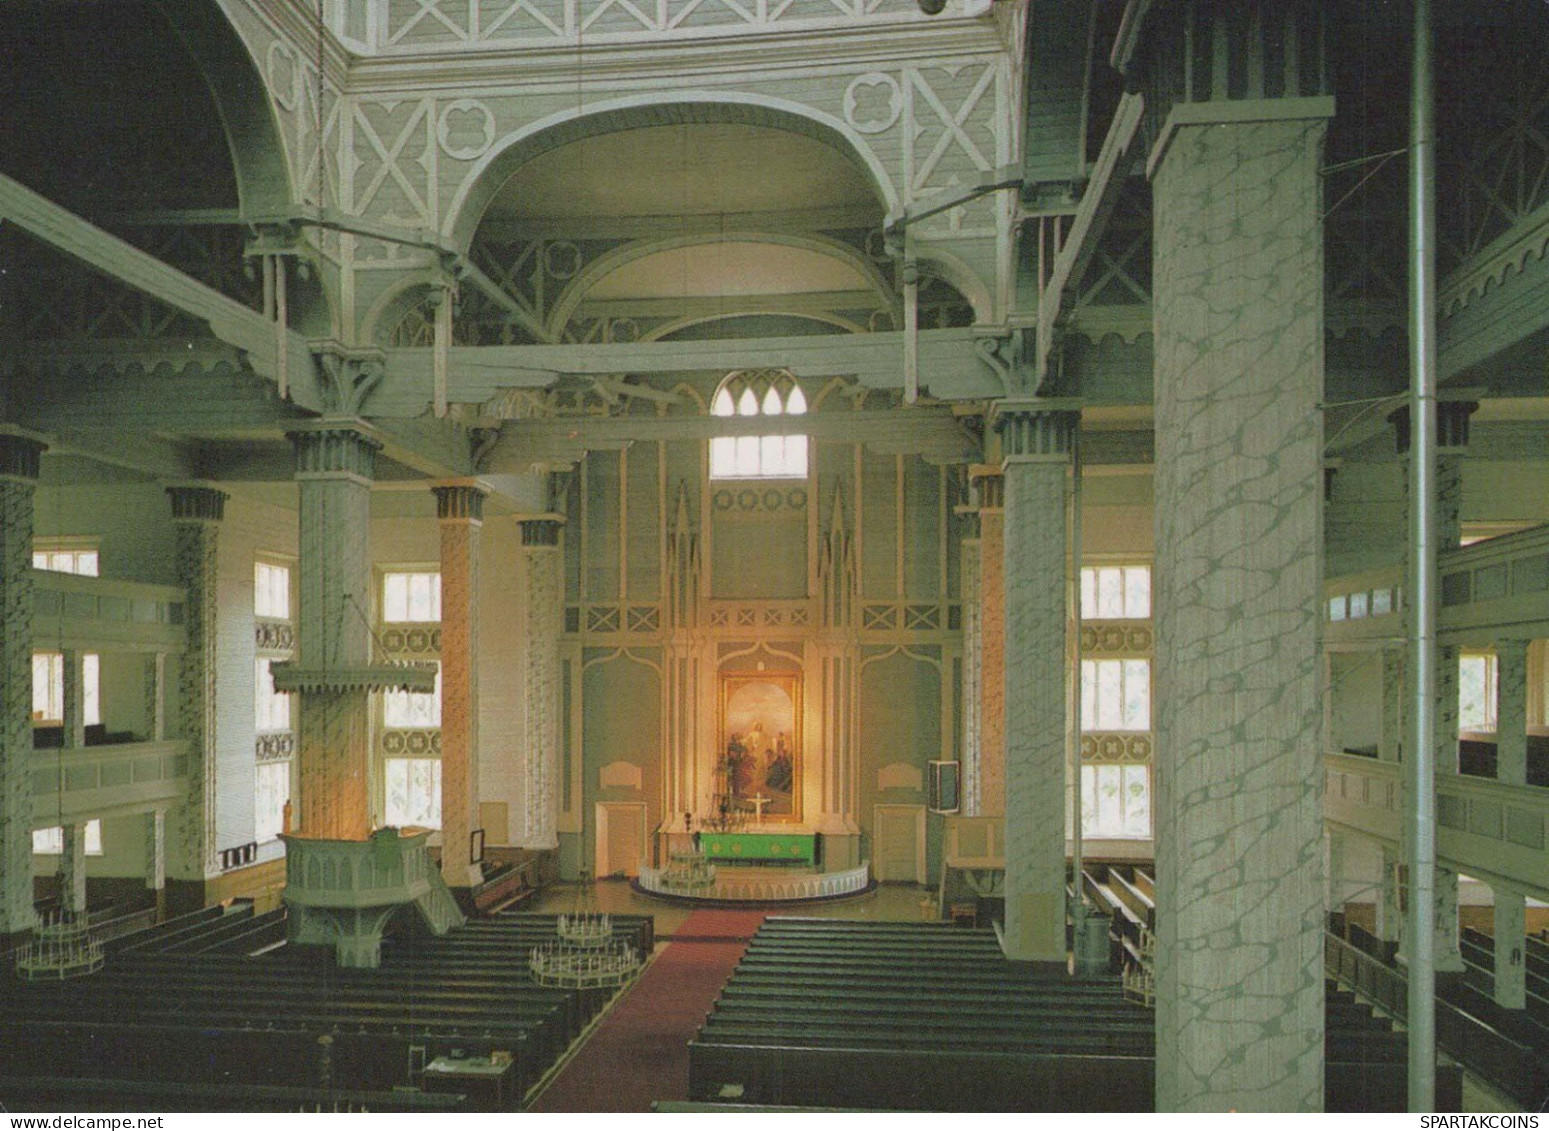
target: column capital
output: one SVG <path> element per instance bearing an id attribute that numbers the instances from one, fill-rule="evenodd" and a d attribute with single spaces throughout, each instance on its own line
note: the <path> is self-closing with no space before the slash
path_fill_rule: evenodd
<path id="1" fill-rule="evenodd" d="M 1049 459 L 1068 460 L 1073 450 L 1074 437 L 1079 424 L 1081 400 L 1073 398 L 1017 398 L 995 401 L 990 408 L 989 422 L 1000 437 L 1003 464 L 1031 459 Z"/>
<path id="2" fill-rule="evenodd" d="M 558 545 L 560 532 L 566 521 L 559 514 L 549 513 L 540 515 L 526 516 L 518 519 L 523 547 L 554 547 Z"/>
<path id="3" fill-rule="evenodd" d="M 433 485 L 431 489 L 437 501 L 437 518 L 444 521 L 482 521 L 484 502 L 489 492 L 474 480 L 449 480 Z"/>
<path id="4" fill-rule="evenodd" d="M 168 486 L 165 490 L 171 504 L 173 520 L 181 522 L 219 522 L 223 520 L 225 502 L 230 498 L 227 493 L 208 484 L 200 483 L 187 483 Z"/>
<path id="5" fill-rule="evenodd" d="M 19 480 L 31 483 L 39 479 L 41 454 L 49 447 L 42 436 L 10 425 L 0 424 L 0 480 Z"/>
<path id="6" fill-rule="evenodd" d="M 369 425 L 355 417 L 326 417 L 303 424 L 285 434 L 294 446 L 297 479 L 340 478 L 354 479 L 369 485 L 374 478 L 376 453 L 384 446 Z"/>
<path id="7" fill-rule="evenodd" d="M 1471 389 L 1450 391 L 1438 394 L 1436 405 L 1437 445 L 1441 454 L 1460 454 L 1466 450 L 1470 436 L 1470 417 L 1478 408 L 1482 390 Z M 1410 407 L 1406 402 L 1389 415 L 1388 419 L 1394 426 L 1396 450 L 1399 455 L 1407 454 L 1411 445 L 1412 430 L 1410 416 Z"/>
<path id="8" fill-rule="evenodd" d="M 381 349 L 349 347 L 333 339 L 322 339 L 309 342 L 316 363 L 319 389 L 324 405 L 332 412 L 351 416 L 360 414 L 365 402 L 375 390 L 385 375 L 385 353 Z"/>

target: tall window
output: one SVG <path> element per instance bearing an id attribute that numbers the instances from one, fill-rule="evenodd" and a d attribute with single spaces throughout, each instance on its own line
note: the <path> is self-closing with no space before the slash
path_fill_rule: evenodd
<path id="1" fill-rule="evenodd" d="M 1081 614 L 1083 619 L 1143 619 L 1151 617 L 1151 569 L 1145 565 L 1084 567 L 1081 571 Z"/>
<path id="2" fill-rule="evenodd" d="M 1492 654 L 1462 654 L 1459 661 L 1459 708 L 1458 727 L 1460 731 L 1490 733 L 1497 731 L 1497 658 Z"/>
<path id="3" fill-rule="evenodd" d="M 261 617 L 280 619 L 290 619 L 290 569 L 285 566 L 258 560 L 255 564 L 255 592 L 254 613 Z"/>
<path id="4" fill-rule="evenodd" d="M 290 798 L 291 786 L 291 761 L 286 760 L 259 763 L 256 767 L 255 794 L 255 840 L 260 844 L 275 839 L 283 830 L 284 807 Z"/>
<path id="5" fill-rule="evenodd" d="M 63 827 L 58 826 L 33 830 L 32 837 L 34 854 L 58 855 L 63 853 L 64 841 Z M 85 851 L 88 856 L 99 856 L 103 854 L 100 820 L 92 819 L 85 824 Z"/>
<path id="6" fill-rule="evenodd" d="M 397 690 L 389 690 L 383 693 L 383 718 L 386 726 L 397 728 L 416 728 L 437 727 L 441 726 L 441 671 L 438 663 L 433 693 L 420 693 Z"/>
<path id="7" fill-rule="evenodd" d="M 1083 835 L 1104 838 L 1145 838 L 1151 835 L 1149 766 L 1142 764 L 1090 764 L 1082 766 Z"/>
<path id="8" fill-rule="evenodd" d="M 255 728 L 260 733 L 284 732 L 291 728 L 290 693 L 277 692 L 274 686 L 271 666 L 274 661 L 268 658 L 260 658 L 255 661 Z"/>
<path id="9" fill-rule="evenodd" d="M 388 825 L 397 827 L 412 826 L 439 828 L 441 811 L 441 762 L 434 759 L 409 759 L 389 758 L 385 762 L 386 794 L 385 819 Z"/>
<path id="10" fill-rule="evenodd" d="M 382 621 L 390 623 L 423 622 L 438 622 L 441 618 L 441 578 L 438 572 L 391 572 L 383 574 L 383 594 Z"/>
<path id="11" fill-rule="evenodd" d="M 32 565 L 34 569 L 93 576 L 97 576 L 99 571 L 99 552 L 95 546 L 85 547 L 35 548 L 32 557 Z"/>
<path id="12" fill-rule="evenodd" d="M 1151 728 L 1150 678 L 1150 662 L 1145 659 L 1082 660 L 1082 731 L 1145 731 Z"/>
<path id="13" fill-rule="evenodd" d="M 34 722 L 58 724 L 63 722 L 64 710 L 64 655 L 58 652 L 38 652 L 33 654 L 32 699 L 32 718 Z M 83 721 L 85 725 L 101 724 L 100 691 L 100 657 L 93 652 L 82 655 L 82 682 L 81 686 Z"/>
<path id="14" fill-rule="evenodd" d="M 808 467 L 808 436 L 793 433 L 774 435 L 726 435 L 713 437 L 710 443 L 710 477 L 715 478 L 805 478 Z M 738 372 L 726 377 L 712 399 L 711 414 L 721 418 L 755 418 L 805 415 L 808 407 L 804 393 L 791 374 L 783 370 Z"/>

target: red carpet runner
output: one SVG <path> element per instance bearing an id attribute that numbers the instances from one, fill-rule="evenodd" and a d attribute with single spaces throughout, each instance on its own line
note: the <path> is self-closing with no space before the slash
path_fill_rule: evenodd
<path id="1" fill-rule="evenodd" d="M 652 1101 L 687 1099 L 688 1042 L 707 1016 L 717 995 L 764 917 L 763 912 L 696 910 L 673 935 L 673 940 L 619 1001 L 582 1048 L 539 1097 L 530 1110 L 540 1112 L 649 1112 Z"/>

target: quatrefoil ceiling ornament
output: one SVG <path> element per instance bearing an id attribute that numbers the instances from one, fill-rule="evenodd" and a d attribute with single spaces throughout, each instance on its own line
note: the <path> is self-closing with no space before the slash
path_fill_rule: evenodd
<path id="1" fill-rule="evenodd" d="M 844 95 L 843 108 L 846 121 L 854 128 L 863 134 L 878 134 L 890 129 L 898 120 L 903 108 L 903 94 L 897 80 L 885 73 L 873 72 L 859 76 L 850 83 Z"/>
<path id="2" fill-rule="evenodd" d="M 449 102 L 440 112 L 437 122 L 437 140 L 444 153 L 457 160 L 471 161 L 482 157 L 491 147 L 495 139 L 495 118 L 489 108 L 477 100 L 462 98 Z"/>

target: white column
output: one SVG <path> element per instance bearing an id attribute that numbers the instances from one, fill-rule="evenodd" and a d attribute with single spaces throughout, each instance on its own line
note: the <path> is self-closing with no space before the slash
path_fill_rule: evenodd
<path id="1" fill-rule="evenodd" d="M 1462 972 L 1465 968 L 1460 949 L 1459 933 L 1459 878 L 1457 873 L 1438 866 L 1436 872 L 1434 943 L 1435 969 L 1439 972 Z"/>
<path id="2" fill-rule="evenodd" d="M 159 893 L 164 892 L 166 880 L 166 815 L 164 810 L 156 809 L 145 814 L 145 879 L 147 889 Z"/>
<path id="3" fill-rule="evenodd" d="M 80 749 L 85 746 L 83 655 L 77 650 L 67 648 L 62 651 L 62 728 L 61 745 L 64 750 Z"/>
<path id="4" fill-rule="evenodd" d="M 63 825 L 62 854 L 60 863 L 61 881 L 60 899 L 62 907 L 72 915 L 84 915 L 87 907 L 87 883 L 85 845 L 85 823 Z"/>
<path id="5" fill-rule="evenodd" d="M 1066 572 L 1067 478 L 1077 417 L 1069 402 L 997 401 L 992 418 L 1000 437 L 1005 483 L 1004 568 L 1005 602 L 1005 834 L 1006 852 L 1004 949 L 1011 959 L 1066 963 L 1066 883 L 1065 788 L 1067 771 L 1068 679 Z"/>
<path id="6" fill-rule="evenodd" d="M 150 741 L 161 742 L 167 738 L 166 711 L 166 653 L 156 652 L 145 657 L 144 684 L 146 729 Z"/>
<path id="7" fill-rule="evenodd" d="M 1459 680 L 1460 650 L 1457 645 L 1437 643 L 1436 652 L 1436 729 L 1435 762 L 1437 774 L 1456 774 L 1459 767 Z"/>
<path id="8" fill-rule="evenodd" d="M 1404 650 L 1400 647 L 1387 647 L 1382 650 L 1381 729 L 1379 744 L 1379 757 L 1381 761 L 1399 762 L 1402 744 L 1404 723 Z"/>
<path id="9" fill-rule="evenodd" d="M 1332 98 L 1177 104 L 1152 158 L 1154 237 L 1157 845 L 1159 925 L 1157 941 L 1157 1110 L 1320 1111 L 1324 1080 L 1321 585 L 1324 342 L 1321 148 Z"/>
<path id="10" fill-rule="evenodd" d="M 1394 851 L 1384 846 L 1381 851 L 1381 864 L 1382 872 L 1374 899 L 1375 927 L 1374 933 L 1379 940 L 1397 946 L 1404 917 L 1400 907 L 1398 879 L 1397 875 L 1398 859 Z"/>
<path id="11" fill-rule="evenodd" d="M 1521 639 L 1504 639 L 1496 642 L 1497 672 L 1497 756 L 1496 779 L 1505 784 L 1526 785 L 1526 753 L 1528 666 L 1528 641 Z"/>
<path id="12" fill-rule="evenodd" d="M 44 443 L 0 426 L 0 941 L 35 925 L 32 848 L 33 789 L 32 754 L 32 621 L 34 582 L 31 568 L 35 489 Z"/>
<path id="13" fill-rule="evenodd" d="M 1525 894 L 1497 885 L 1494 889 L 1494 1000 L 1503 1007 L 1511 1009 L 1524 1009 L 1526 1005 L 1525 960 L 1526 941 Z"/>
<path id="14" fill-rule="evenodd" d="M 441 872 L 449 887 L 470 887 L 483 881 L 482 870 L 472 857 L 471 832 L 480 826 L 478 802 L 478 612 L 480 532 L 485 491 L 473 483 L 453 483 L 433 487 L 438 507 L 442 601 L 441 635 L 442 713 Z"/>

